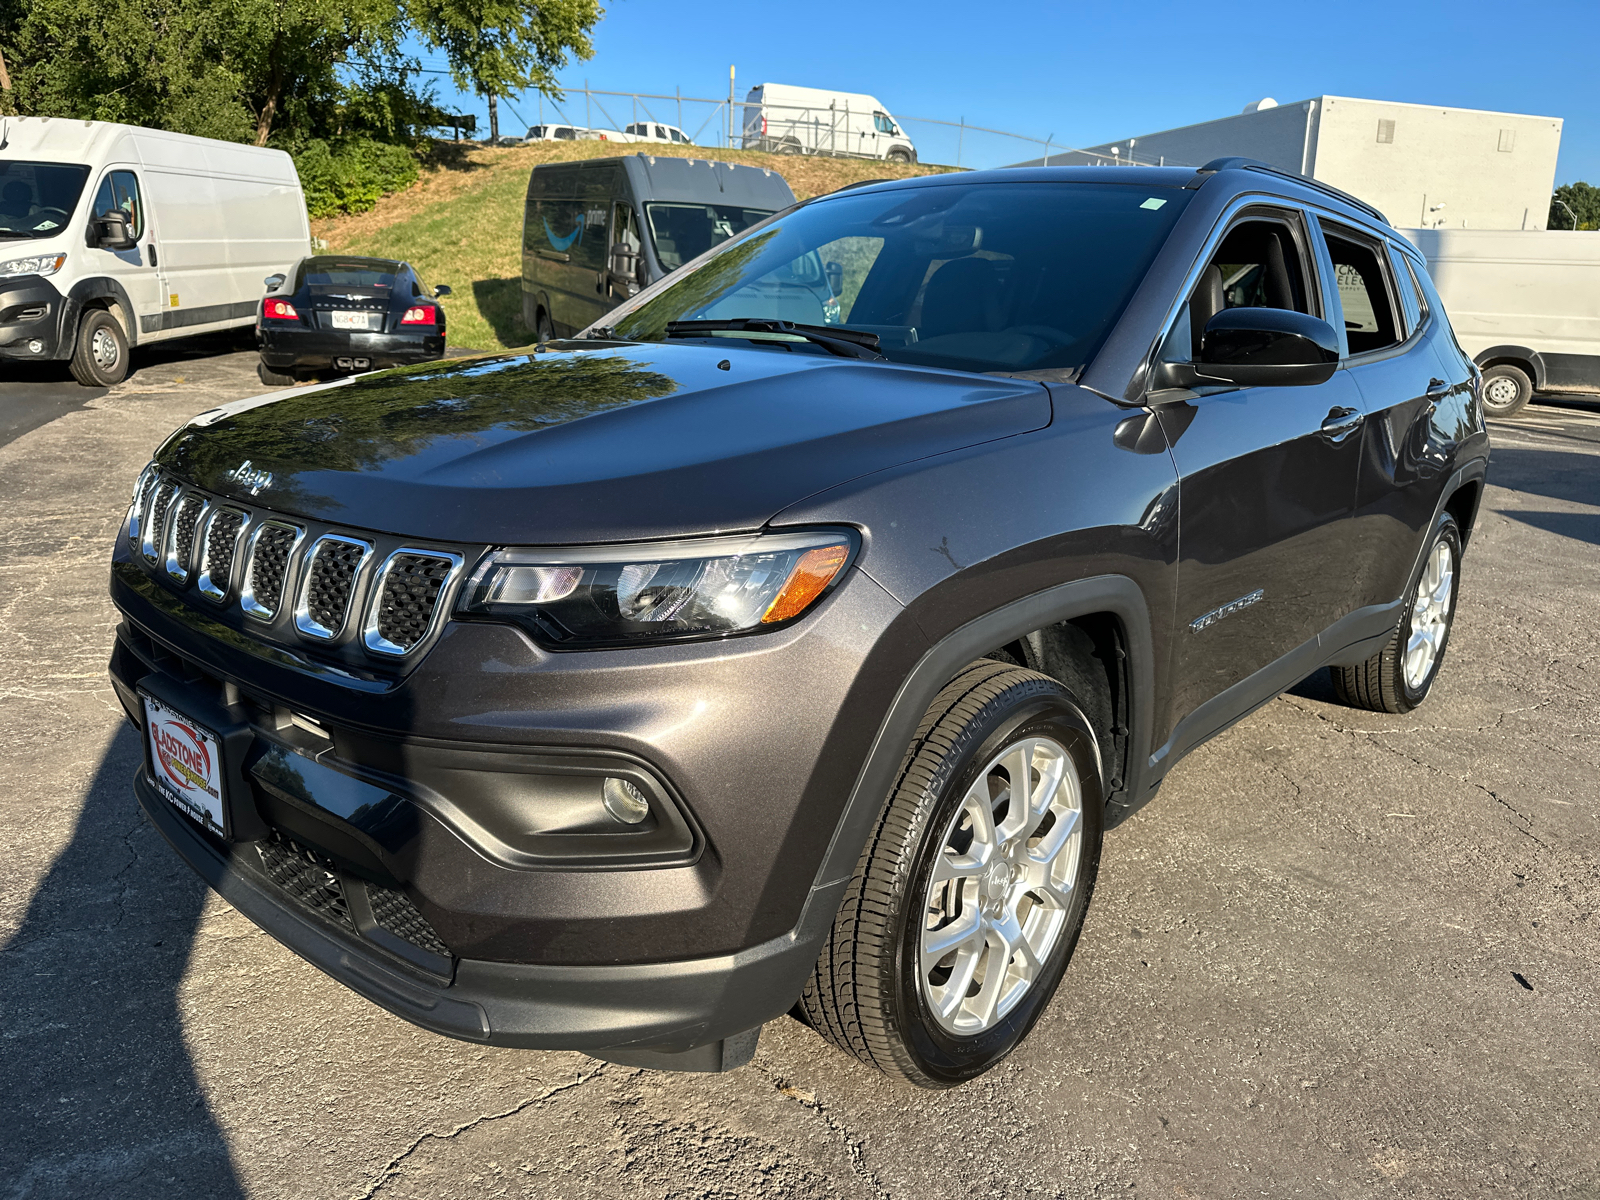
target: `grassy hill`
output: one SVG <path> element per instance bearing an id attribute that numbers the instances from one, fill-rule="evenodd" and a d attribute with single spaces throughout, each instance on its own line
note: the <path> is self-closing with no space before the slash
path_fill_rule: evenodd
<path id="1" fill-rule="evenodd" d="M 531 337 L 522 324 L 520 303 L 521 227 L 529 170 L 538 163 L 612 156 L 634 149 L 601 142 L 558 142 L 511 148 L 442 145 L 439 159 L 414 186 L 383 199 L 370 213 L 313 221 L 313 230 L 332 250 L 406 260 L 415 265 L 427 285 L 450 284 L 454 294 L 445 301 L 450 345 L 482 349 L 524 345 Z M 823 194 L 856 181 L 937 173 L 950 168 L 926 166 L 899 166 L 871 160 L 784 157 L 754 152 L 659 145 L 646 148 L 649 153 L 736 162 L 778 170 L 800 199 Z"/>

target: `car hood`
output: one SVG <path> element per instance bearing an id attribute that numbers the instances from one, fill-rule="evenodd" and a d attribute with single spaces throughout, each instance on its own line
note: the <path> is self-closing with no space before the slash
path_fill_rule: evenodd
<path id="1" fill-rule="evenodd" d="M 755 529 L 798 499 L 869 472 L 1045 426 L 1051 417 L 1049 394 L 1039 383 L 828 357 L 810 351 L 730 344 L 629 343 L 488 356 L 383 372 L 332 386 L 278 393 L 206 412 L 173 435 L 157 455 L 161 464 L 209 491 L 284 513 L 413 538 L 482 543 L 563 544 Z"/>

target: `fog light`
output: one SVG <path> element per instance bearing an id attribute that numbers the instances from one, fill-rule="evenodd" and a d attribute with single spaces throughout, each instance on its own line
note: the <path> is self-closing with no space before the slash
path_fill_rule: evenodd
<path id="1" fill-rule="evenodd" d="M 649 815 L 650 809 L 646 796 L 633 784 L 617 777 L 607 777 L 603 785 L 602 798 L 605 807 L 612 817 L 624 824 L 633 825 L 641 823 Z"/>
<path id="2" fill-rule="evenodd" d="M 28 349 L 31 353 L 38 354 L 43 352 L 44 346 L 42 340 L 37 339 L 29 340 Z"/>

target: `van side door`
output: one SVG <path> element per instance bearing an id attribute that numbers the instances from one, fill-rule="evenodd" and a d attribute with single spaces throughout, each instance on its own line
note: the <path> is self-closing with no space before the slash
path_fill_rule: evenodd
<path id="1" fill-rule="evenodd" d="M 1314 653 L 1317 637 L 1356 607 L 1351 562 L 1359 558 L 1352 516 L 1361 449 L 1359 392 L 1346 371 L 1340 370 L 1322 385 L 1208 388 L 1157 408 L 1180 475 L 1180 553 L 1171 719 L 1177 728 L 1171 750 L 1179 754 L 1295 681 L 1293 652 Z M 1194 361 L 1206 323 L 1220 310 L 1239 307 L 1283 308 L 1323 317 L 1326 307 L 1304 213 L 1296 207 L 1252 204 L 1236 215 L 1212 250 L 1161 354 L 1168 361 Z"/>
<path id="2" fill-rule="evenodd" d="M 130 250 L 115 251 L 92 245 L 88 250 L 89 273 L 111 277 L 122 287 L 134 309 L 128 316 L 137 330 L 134 340 L 142 340 L 159 334 L 168 302 L 154 222 L 136 169 L 131 166 L 118 165 L 106 168 L 95 187 L 90 215 L 90 230 L 98 219 L 113 211 L 120 211 L 127 217 L 130 231 L 139 244 Z"/>

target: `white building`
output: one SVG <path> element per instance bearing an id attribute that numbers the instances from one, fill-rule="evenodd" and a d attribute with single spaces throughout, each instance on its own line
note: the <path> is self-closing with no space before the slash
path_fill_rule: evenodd
<path id="1" fill-rule="evenodd" d="M 1292 103 L 1257 102 L 1238 115 L 1049 156 L 1048 165 L 1133 163 L 1199 166 L 1219 156 L 1245 156 L 1334 185 L 1380 208 L 1395 226 L 1432 228 L 1545 229 L 1554 180 L 1562 123 L 1558 118 L 1350 98 L 1326 95 Z M 1043 157 L 1016 166 L 1046 165 Z"/>

